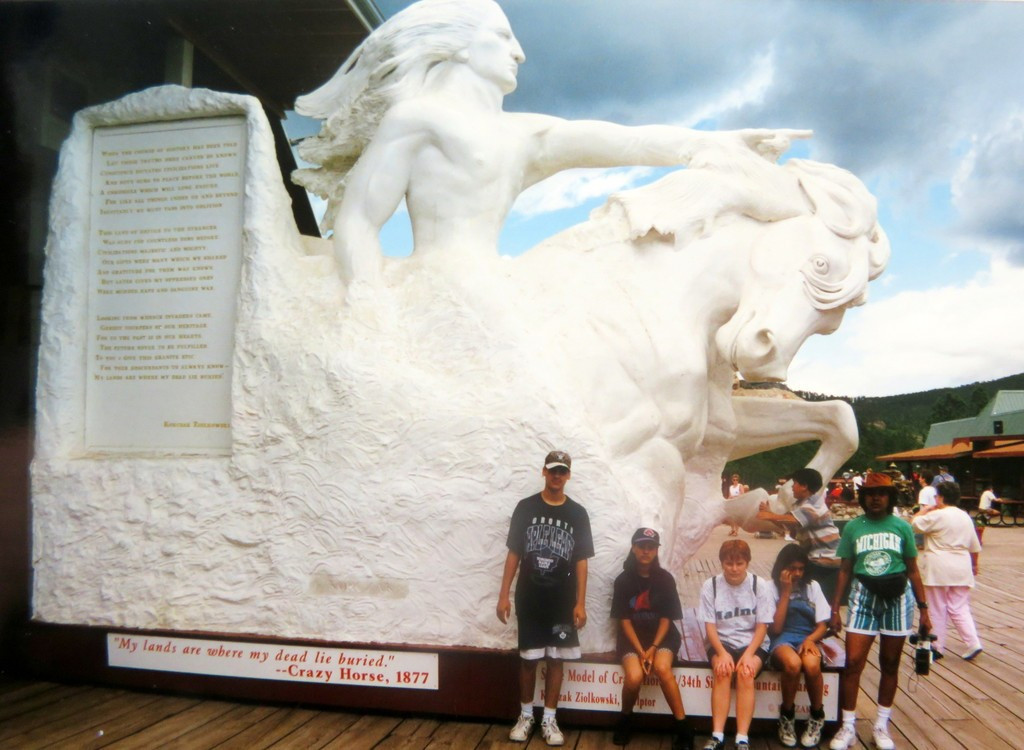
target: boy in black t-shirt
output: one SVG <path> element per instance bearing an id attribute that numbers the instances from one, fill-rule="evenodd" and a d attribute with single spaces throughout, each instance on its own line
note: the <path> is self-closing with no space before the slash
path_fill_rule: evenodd
<path id="1" fill-rule="evenodd" d="M 520 689 L 521 713 L 509 736 L 512 741 L 523 742 L 528 740 L 534 724 L 533 698 L 537 664 L 542 657 L 546 660 L 545 703 L 541 732 L 548 745 L 563 745 L 564 739 L 555 717 L 562 679 L 562 660 L 580 658 L 578 631 L 587 621 L 585 602 L 589 559 L 594 553 L 589 517 L 584 508 L 563 493 L 570 476 L 571 458 L 563 451 L 552 451 L 546 456 L 542 473 L 546 485 L 541 492 L 520 501 L 513 513 L 507 539 L 508 548 L 496 613 L 504 624 L 511 613 L 510 589 L 518 571 L 519 577 L 515 597 L 520 657 Z"/>

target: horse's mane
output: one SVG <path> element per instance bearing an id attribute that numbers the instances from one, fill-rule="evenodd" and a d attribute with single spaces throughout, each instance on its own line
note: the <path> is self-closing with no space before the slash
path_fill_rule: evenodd
<path id="1" fill-rule="evenodd" d="M 766 224 L 802 216 L 813 216 L 835 235 L 845 240 L 867 239 L 867 253 L 854 253 L 849 274 L 841 282 L 830 282 L 805 271 L 807 293 L 820 309 L 863 303 L 865 289 L 856 278 L 875 279 L 884 269 L 890 256 L 888 240 L 877 221 L 877 202 L 862 182 L 850 172 L 833 165 L 802 159 L 791 159 L 781 166 L 757 157 L 752 158 L 676 171 L 646 186 L 612 195 L 604 205 L 592 214 L 594 219 L 615 215 L 623 219 L 629 240 L 637 240 L 653 233 L 671 239 L 677 251 L 712 233 L 716 227 L 745 218 Z"/>
<path id="2" fill-rule="evenodd" d="M 621 206 L 629 223 L 632 240 L 653 231 L 664 236 L 674 236 L 678 247 L 688 243 L 696 230 L 698 236 L 707 235 L 715 224 L 727 217 L 743 216 L 764 222 L 781 220 L 801 215 L 815 215 L 833 232 L 843 238 L 852 239 L 872 232 L 877 222 L 876 202 L 858 178 L 835 165 L 793 158 L 781 166 L 757 158 L 727 167 L 709 166 L 676 171 L 648 185 L 612 195 L 605 206 Z"/>

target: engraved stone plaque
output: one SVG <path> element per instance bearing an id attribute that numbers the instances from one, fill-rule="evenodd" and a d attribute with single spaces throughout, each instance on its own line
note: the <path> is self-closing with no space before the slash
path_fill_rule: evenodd
<path id="1" fill-rule="evenodd" d="M 231 366 L 242 241 L 245 117 L 212 117 L 167 122 L 96 128 L 93 133 L 88 254 L 88 338 L 86 372 L 85 447 L 89 452 L 227 452 L 231 445 Z"/>

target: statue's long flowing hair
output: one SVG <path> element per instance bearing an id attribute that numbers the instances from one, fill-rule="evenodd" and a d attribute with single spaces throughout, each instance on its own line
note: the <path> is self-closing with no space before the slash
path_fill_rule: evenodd
<path id="1" fill-rule="evenodd" d="M 295 170 L 292 180 L 329 201 L 328 221 L 343 196 L 346 176 L 376 132 L 385 113 L 397 102 L 415 95 L 422 90 L 433 67 L 451 59 L 468 45 L 485 14 L 500 8 L 491 0 L 420 0 L 390 18 L 368 36 L 328 81 L 316 90 L 297 98 L 294 111 L 323 121 L 320 133 L 299 144 L 300 157 L 319 167 Z"/>

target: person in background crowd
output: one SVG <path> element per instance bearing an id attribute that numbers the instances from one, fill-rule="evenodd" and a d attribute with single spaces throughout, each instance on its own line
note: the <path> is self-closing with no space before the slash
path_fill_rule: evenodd
<path id="1" fill-rule="evenodd" d="M 892 461 L 884 473 L 886 473 L 893 477 L 894 480 L 901 481 L 905 480 L 905 476 L 899 469 L 896 463 Z"/>
<path id="2" fill-rule="evenodd" d="M 932 508 L 936 506 L 937 489 L 932 484 L 935 475 L 927 470 L 921 473 L 919 480 L 920 489 L 918 495 L 917 502 L 919 508 Z M 919 550 L 924 549 L 924 536 L 919 533 L 915 533 L 915 544 Z"/>
<path id="3" fill-rule="evenodd" d="M 731 477 L 730 483 L 726 489 L 726 498 L 731 500 L 743 494 L 749 490 L 748 486 L 741 483 L 740 474 L 734 473 Z M 738 536 L 739 523 L 732 521 L 728 521 L 730 528 L 729 536 Z"/>
<path id="4" fill-rule="evenodd" d="M 983 485 L 983 491 L 979 499 L 978 511 L 979 515 L 990 517 L 999 515 L 999 511 L 994 508 L 994 504 L 998 499 L 993 491 L 991 482 Z"/>
<path id="5" fill-rule="evenodd" d="M 936 660 L 944 654 L 946 645 L 947 621 L 952 621 L 966 647 L 963 659 L 973 661 L 983 650 L 970 607 L 970 592 L 979 569 L 978 560 L 982 548 L 971 517 L 959 507 L 960 489 L 955 483 L 943 482 L 938 485 L 937 504 L 932 507 L 924 507 L 911 519 L 914 529 L 924 535 L 924 550 L 921 556 L 922 576 L 935 636 Z"/>
<path id="6" fill-rule="evenodd" d="M 932 472 L 926 470 L 921 473 L 919 480 L 920 489 L 918 495 L 917 502 L 920 507 L 934 507 L 936 504 L 936 497 L 937 491 L 933 483 L 935 476 Z"/>
<path id="7" fill-rule="evenodd" d="M 949 473 L 948 467 L 940 464 L 938 473 L 933 478 L 931 484 L 934 488 L 941 482 L 956 482 L 955 477 Z"/>

